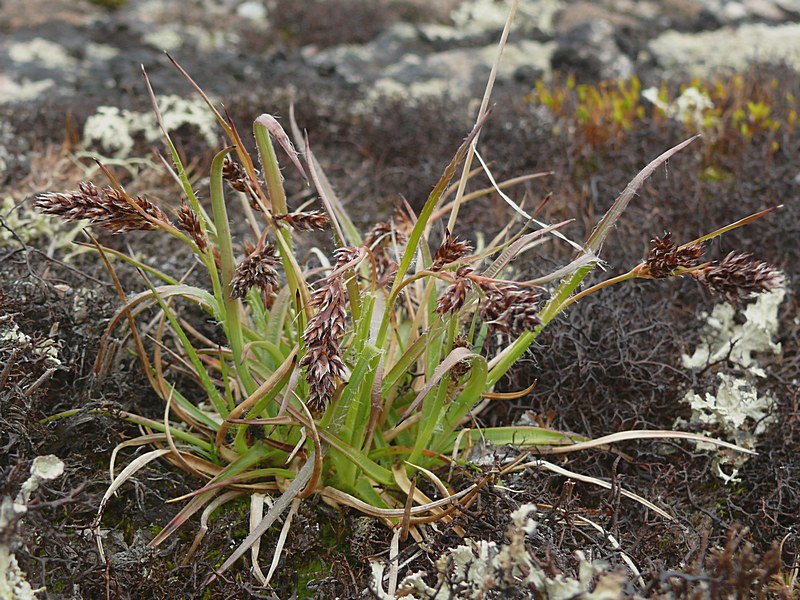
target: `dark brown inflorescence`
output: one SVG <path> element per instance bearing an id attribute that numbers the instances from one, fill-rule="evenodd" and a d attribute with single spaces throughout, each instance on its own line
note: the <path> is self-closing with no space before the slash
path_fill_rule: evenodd
<path id="1" fill-rule="evenodd" d="M 235 274 L 231 281 L 231 296 L 235 298 L 244 298 L 249 290 L 254 286 L 259 288 L 264 294 L 268 294 L 279 286 L 278 273 L 275 266 L 279 263 L 279 259 L 275 253 L 275 248 L 270 242 L 260 244 L 237 266 Z"/>
<path id="2" fill-rule="evenodd" d="M 341 270 L 349 263 L 356 259 L 359 252 L 356 248 L 339 248 L 335 253 L 337 260 L 333 273 L 312 296 L 310 304 L 318 310 L 308 323 L 304 335 L 306 353 L 299 364 L 307 369 L 306 379 L 309 385 L 308 407 L 315 414 L 322 413 L 332 398 L 336 388 L 337 381 L 343 378 L 346 372 L 342 357 L 341 340 L 345 332 L 346 322 L 346 295 Z"/>
<path id="3" fill-rule="evenodd" d="M 178 212 L 178 223 L 181 228 L 188 233 L 201 252 L 205 253 L 208 247 L 207 239 L 203 231 L 198 217 L 185 201 L 181 205 Z"/>
<path id="4" fill-rule="evenodd" d="M 541 296 L 537 290 L 530 288 L 522 288 L 512 285 L 484 287 L 487 294 L 487 298 L 481 309 L 481 317 L 491 328 L 513 335 L 519 335 L 524 332 L 533 330 L 541 321 L 538 316 L 540 309 L 539 301 Z"/>
<path id="5" fill-rule="evenodd" d="M 226 157 L 224 160 L 222 173 L 223 179 L 227 181 L 231 186 L 235 190 L 246 194 L 252 208 L 260 213 L 262 210 L 258 201 L 257 196 L 251 185 L 249 177 L 241 165 Z"/>
<path id="6" fill-rule="evenodd" d="M 245 172 L 240 165 L 229 158 L 225 157 L 223 164 L 222 176 L 234 189 L 243 193 L 249 193 L 249 181 Z"/>
<path id="7" fill-rule="evenodd" d="M 77 191 L 66 193 L 49 193 L 39 194 L 35 200 L 35 206 L 45 213 L 59 216 L 67 221 L 89 220 L 93 224 L 99 225 L 114 233 L 119 233 L 137 230 L 156 230 L 162 225 L 169 225 L 170 221 L 167 215 L 159 208 L 143 197 L 128 197 L 110 186 L 100 190 L 91 182 L 82 182 Z"/>
<path id="8" fill-rule="evenodd" d="M 669 277 L 679 268 L 690 268 L 697 265 L 701 259 L 706 246 L 700 242 L 687 245 L 679 248 L 673 241 L 672 233 L 666 231 L 662 238 L 657 237 L 651 241 L 652 246 L 645 262 L 646 270 L 639 276 L 659 279 Z"/>
<path id="9" fill-rule="evenodd" d="M 472 246 L 467 242 L 454 237 L 447 230 L 445 239 L 436 251 L 430 271 L 437 271 L 467 255 L 472 251 Z"/>
<path id="10" fill-rule="evenodd" d="M 444 292 L 437 301 L 436 310 L 439 314 L 453 313 L 461 309 L 466 300 L 467 294 L 471 284 L 468 276 L 473 273 L 473 268 L 464 265 L 457 270 L 454 277 L 454 281 Z"/>
<path id="11" fill-rule="evenodd" d="M 771 291 L 780 286 L 782 278 L 779 272 L 766 263 L 752 260 L 752 254 L 731 252 L 721 261 L 690 272 L 692 276 L 710 291 L 721 295 L 734 306 L 738 306 L 742 300 L 752 295 Z"/>
<path id="12" fill-rule="evenodd" d="M 328 216 L 323 214 L 318 211 L 312 211 L 308 212 L 297 212 L 272 215 L 275 220 L 285 222 L 297 231 L 302 231 L 321 230 L 325 228 L 329 221 Z"/>

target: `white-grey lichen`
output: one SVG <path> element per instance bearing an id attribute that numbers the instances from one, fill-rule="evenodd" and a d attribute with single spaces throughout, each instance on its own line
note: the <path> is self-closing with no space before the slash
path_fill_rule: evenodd
<path id="1" fill-rule="evenodd" d="M 532 597 L 544 597 L 554 600 L 564 600 L 578 597 L 587 600 L 610 600 L 622 597 L 627 576 L 623 571 L 611 571 L 608 564 L 602 561 L 588 561 L 582 553 L 576 552 L 579 563 L 578 578 L 561 575 L 549 577 L 534 561 L 525 545 L 525 538 L 534 534 L 538 525 L 532 516 L 536 511 L 535 505 L 524 505 L 513 513 L 508 533 L 509 544 L 498 545 L 494 542 L 466 540 L 466 544 L 448 550 L 436 561 L 437 581 L 435 587 L 425 583 L 424 572 L 416 572 L 404 578 L 393 595 L 386 592 L 381 583 L 385 569 L 383 563 L 372 563 L 373 574 L 372 591 L 382 600 L 438 600 L 486 598 L 489 591 L 496 597 L 504 590 L 519 592 L 527 589 Z"/>
<path id="2" fill-rule="evenodd" d="M 692 408 L 691 424 L 701 426 L 706 432 L 721 433 L 729 440 L 748 449 L 755 449 L 758 437 L 764 434 L 776 420 L 775 409 L 776 401 L 771 395 L 759 393 L 757 383 L 765 377 L 770 357 L 781 354 L 781 344 L 773 340 L 779 329 L 778 309 L 786 294 L 785 288 L 781 287 L 769 293 L 761 294 L 743 310 L 744 322 L 736 323 L 734 307 L 726 303 L 716 306 L 710 315 L 704 315 L 706 322 L 701 343 L 691 355 L 682 355 L 683 367 L 700 369 L 717 362 L 724 362 L 733 367 L 733 372 L 721 372 L 717 374 L 718 383 L 716 389 L 700 393 L 695 390 L 688 390 L 682 401 Z M 738 471 L 749 455 L 720 452 L 714 460 L 713 472 L 726 483 L 739 481 Z M 698 443 L 698 448 L 712 450 L 710 445 Z M 676 423 L 680 427 L 686 423 Z"/>
<path id="3" fill-rule="evenodd" d="M 62 365 L 58 355 L 59 345 L 57 341 L 49 338 L 36 342 L 28 335 L 21 331 L 17 323 L 12 320 L 9 315 L 0 318 L 0 342 L 10 343 L 16 346 L 27 346 L 31 345 L 33 353 L 45 359 L 50 366 L 57 366 Z"/>
<path id="4" fill-rule="evenodd" d="M 775 400 L 768 394 L 760 395 L 753 384 L 743 378 L 723 373 L 718 373 L 719 385 L 715 393 L 696 394 L 693 390 L 687 393 L 683 401 L 692 407 L 692 422 L 702 424 L 706 427 L 723 430 L 727 437 L 738 444 L 751 449 L 755 447 L 755 438 L 763 434 L 776 419 L 772 411 Z"/>
<path id="5" fill-rule="evenodd" d="M 704 315 L 707 321 L 702 338 L 703 343 L 690 355 L 682 355 L 682 361 L 685 368 L 703 368 L 709 364 L 723 360 L 727 360 L 747 370 L 752 374 L 761 377 L 765 375 L 763 368 L 757 363 L 757 356 L 767 354 L 779 355 L 781 351 L 781 344 L 772 340 L 778 330 L 778 309 L 787 291 L 782 287 L 761 295 L 744 309 L 744 323 L 739 324 L 734 320 L 736 309 L 726 302 L 715 307 L 710 315 Z"/>
<path id="6" fill-rule="evenodd" d="M 20 526 L 20 519 L 27 513 L 27 504 L 30 500 L 32 494 L 38 489 L 42 482 L 55 479 L 61 476 L 64 471 L 64 463 L 57 457 L 53 455 L 36 457 L 32 463 L 30 476 L 14 499 L 8 496 L 2 498 L 0 502 L 0 531 L 6 531 L 11 528 Z M 0 543 L 0 600 L 36 600 L 35 594 L 45 590 L 34 590 L 27 581 L 14 556 L 7 545 Z"/>
<path id="7" fill-rule="evenodd" d="M 83 138 L 83 147 L 90 148 L 99 147 L 115 157 L 127 157 L 133 149 L 136 137 L 141 136 L 146 142 L 151 143 L 158 141 L 162 135 L 155 116 L 152 112 L 140 112 L 125 110 L 110 106 L 102 106 L 97 109 L 96 113 L 88 118 L 84 127 Z M 194 127 L 210 147 L 217 143 L 216 119 L 201 99 L 187 99 L 174 95 L 167 95 L 156 98 L 167 130 L 172 131 L 184 126 Z"/>
<path id="8" fill-rule="evenodd" d="M 68 68 L 78 61 L 74 58 L 69 56 L 65 48 L 61 45 L 52 41 L 41 38 L 35 38 L 28 41 L 14 43 L 9 46 L 7 51 L 9 58 L 15 62 L 20 63 L 30 63 L 34 62 L 51 69 Z"/>
<path id="9" fill-rule="evenodd" d="M 653 87 L 643 90 L 641 95 L 660 109 L 669 117 L 678 121 L 694 127 L 700 127 L 704 125 L 706 111 L 713 109 L 715 105 L 708 95 L 696 87 L 692 86 L 683 91 L 680 96 L 670 103 L 660 100 L 658 88 Z"/>
<path id="10" fill-rule="evenodd" d="M 450 16 L 455 26 L 455 31 L 464 32 L 492 30 L 500 30 L 504 27 L 513 0 L 470 0 L 461 3 L 453 10 Z M 512 29 L 526 33 L 537 31 L 549 35 L 555 34 L 555 17 L 563 8 L 566 3 L 561 0 L 535 0 L 521 3 L 517 10 Z"/>

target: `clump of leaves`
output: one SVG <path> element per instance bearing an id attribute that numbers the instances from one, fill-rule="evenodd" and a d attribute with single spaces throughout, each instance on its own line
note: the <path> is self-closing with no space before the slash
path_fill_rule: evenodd
<path id="1" fill-rule="evenodd" d="M 525 215 L 526 223 L 511 223 L 479 253 L 456 235 L 458 207 L 476 193 L 465 194 L 475 143 L 487 120 L 488 89 L 476 124 L 450 161 L 418 215 L 402 213 L 363 236 L 356 229 L 291 115 L 294 143 L 276 118 L 264 113 L 253 124 L 257 155 L 250 156 L 230 115 L 221 115 L 198 86 L 181 70 L 209 106 L 231 143 L 211 162 L 210 214 L 200 202 L 160 116 L 154 94 L 147 83 L 181 187 L 182 205 L 174 217 L 145 198 L 130 196 L 107 168 L 108 188 L 82 183 L 76 192 L 41 194 L 35 202 L 43 211 L 70 219 L 86 218 L 114 232 L 141 230 L 165 232 L 188 246 L 207 275 L 207 287 L 189 285 L 120 252 L 93 243 L 114 279 L 123 307 L 108 326 L 95 369 L 101 373 L 110 336 L 125 322 L 150 382 L 165 404 L 162 421 L 127 413 L 113 413 L 144 428 L 145 434 L 123 446 L 155 445 L 114 476 L 101 504 L 100 513 L 115 490 L 146 464 L 161 457 L 205 481 L 201 487 L 184 498 L 186 505 L 150 543 L 159 546 L 198 511 L 203 525 L 189 553 L 201 542 L 210 512 L 236 498 L 250 495 L 253 515 L 250 535 L 217 572 L 224 571 L 251 547 L 257 565 L 259 537 L 286 512 L 282 541 L 300 502 L 313 494 L 334 505 L 352 507 L 393 527 L 396 540 L 410 535 L 420 540 L 426 523 L 452 520 L 454 512 L 470 507 L 483 487 L 497 480 L 496 472 L 463 489 L 453 489 L 435 470 L 467 461 L 466 452 L 476 441 L 538 447 L 540 451 L 567 452 L 635 438 L 706 438 L 682 432 L 627 431 L 591 440 L 541 427 L 477 427 L 481 412 L 492 400 L 520 397 L 527 392 L 496 394 L 493 389 L 553 319 L 582 296 L 626 279 L 689 275 L 730 298 L 771 289 L 779 279 L 769 268 L 748 258 L 730 258 L 717 263 L 700 263 L 704 242 L 767 213 L 761 212 L 678 248 L 668 237 L 656 241 L 648 259 L 629 273 L 578 293 L 582 281 L 599 263 L 600 248 L 636 192 L 657 167 L 695 140 L 689 139 L 656 158 L 631 181 L 582 246 L 573 260 L 545 277 L 521 282 L 502 278 L 512 260 L 545 236 L 558 235 L 567 222 L 530 229 L 535 220 L 515 204 L 515 216 Z M 277 149 L 318 194 L 324 212 L 299 211 L 288 205 Z M 338 249 L 317 268 L 300 260 L 295 235 L 329 226 Z M 217 326 L 225 345 L 212 342 L 180 317 L 176 302 L 186 301 L 202 309 Z M 229 221 L 237 194 L 254 239 L 242 254 L 235 249 Z M 111 260 L 120 259 L 140 269 L 147 289 L 127 298 Z M 532 465 L 601 485 L 605 484 L 542 460 L 524 463 L 524 456 L 502 470 L 498 476 Z M 444 241 L 435 248 L 430 244 L 432 223 L 448 214 L 450 220 Z M 148 345 L 137 323 L 151 309 L 157 312 Z M 177 387 L 188 375 L 204 392 L 200 398 Z M 621 493 L 669 519 L 668 513 L 624 489 Z M 417 475 L 429 480 L 436 494 L 427 495 L 415 485 Z M 280 556 L 280 543 L 267 576 L 254 569 L 262 583 L 269 580 Z M 263 494 L 281 494 L 262 517 Z M 461 180 L 454 181 L 460 163 L 464 163 Z"/>

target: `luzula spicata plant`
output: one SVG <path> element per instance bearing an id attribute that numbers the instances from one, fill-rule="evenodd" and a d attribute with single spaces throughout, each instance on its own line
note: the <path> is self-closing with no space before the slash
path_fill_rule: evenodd
<path id="1" fill-rule="evenodd" d="M 688 275 L 731 300 L 771 289 L 779 280 L 771 268 L 734 254 L 718 262 L 702 263 L 703 242 L 765 214 L 760 213 L 678 248 L 669 236 L 655 240 L 648 259 L 626 274 L 578 292 L 579 285 L 599 261 L 597 255 L 607 235 L 648 175 L 693 140 L 684 142 L 652 161 L 617 199 L 572 262 L 534 282 L 514 282 L 501 278 L 508 264 L 532 242 L 565 226 L 566 222 L 495 240 L 489 250 L 478 254 L 452 230 L 433 252 L 427 240 L 432 221 L 459 207 L 469 175 L 450 185 L 487 118 L 480 118 L 439 179 L 419 215 L 399 214 L 389 223 L 380 223 L 361 238 L 292 118 L 294 141 L 305 150 L 297 153 L 280 123 L 266 114 L 253 124 L 258 156 L 250 157 L 231 118 L 220 114 L 196 84 L 186 76 L 212 109 L 232 145 L 216 155 L 210 171 L 210 214 L 196 196 L 168 131 L 163 131 L 183 196 L 174 218 L 144 198 L 130 196 L 106 169 L 111 185 L 102 190 L 83 182 L 75 193 L 42 193 L 35 202 L 42 211 L 70 220 L 83 219 L 117 233 L 134 230 L 163 231 L 188 246 L 207 272 L 207 287 L 187 285 L 158 269 L 93 242 L 111 272 L 123 306 L 106 331 L 95 368 L 101 373 L 110 336 L 125 322 L 152 387 L 164 402 L 163 420 L 114 410 L 113 414 L 142 426 L 145 434 L 125 445 L 157 445 L 114 477 L 100 510 L 114 491 L 148 462 L 161 457 L 205 482 L 150 544 L 158 545 L 194 514 L 203 510 L 203 523 L 217 506 L 245 495 L 281 495 L 219 572 L 229 568 L 287 509 L 286 528 L 300 500 L 314 493 L 331 504 L 352 507 L 416 538 L 427 522 L 452 520 L 453 512 L 468 507 L 496 474 L 457 491 L 435 474 L 435 468 L 467 461 L 465 450 L 478 440 L 568 451 L 640 437 L 707 438 L 682 432 L 632 431 L 592 441 L 540 427 L 472 428 L 487 398 L 500 397 L 492 389 L 555 316 L 586 294 L 624 280 Z M 325 211 L 297 212 L 288 207 L 275 143 L 316 190 Z M 329 226 L 338 247 L 322 270 L 302 264 L 295 252 L 294 235 Z M 178 300 L 196 304 L 217 324 L 227 344 L 219 348 L 178 318 Z M 114 271 L 113 258 L 140 268 L 147 289 L 127 298 Z M 237 261 L 228 217 L 235 212 L 249 215 L 252 239 Z M 138 330 L 138 319 L 150 310 L 158 316 L 149 347 Z M 172 382 L 189 374 L 207 397 L 185 394 Z M 432 481 L 438 500 L 425 495 L 409 478 L 417 472 Z M 623 494 L 669 518 L 664 511 L 623 489 Z M 503 345 L 489 350 L 485 342 L 495 331 Z M 456 202 L 444 203 L 455 192 Z"/>

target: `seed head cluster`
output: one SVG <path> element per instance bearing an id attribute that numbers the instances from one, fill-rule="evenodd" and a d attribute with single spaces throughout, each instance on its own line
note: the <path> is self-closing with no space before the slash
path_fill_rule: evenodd
<path id="1" fill-rule="evenodd" d="M 251 206 L 256 211 L 261 212 L 261 208 L 259 204 L 256 200 L 255 194 L 250 183 L 250 180 L 242 166 L 227 157 L 223 160 L 223 166 L 222 173 L 223 179 L 227 181 L 232 188 L 247 195 Z"/>
<path id="2" fill-rule="evenodd" d="M 324 411 L 334 394 L 338 380 L 344 377 L 346 371 L 342 356 L 341 340 L 345 332 L 346 322 L 346 296 L 342 274 L 337 271 L 355 259 L 359 252 L 357 248 L 340 248 L 335 253 L 337 260 L 333 276 L 327 278 L 311 299 L 311 306 L 318 310 L 308 323 L 304 335 L 306 353 L 299 364 L 307 369 L 306 377 L 309 387 L 308 407 L 313 413 L 318 414 Z"/>
<path id="3" fill-rule="evenodd" d="M 92 182 L 82 182 L 77 191 L 65 193 L 44 193 L 37 196 L 34 203 L 36 207 L 45 213 L 59 216 L 67 221 L 89 220 L 93 224 L 97 224 L 114 233 L 120 233 L 137 230 L 159 230 L 160 224 L 169 225 L 170 221 L 166 213 L 143 197 L 130 197 L 109 186 L 100 190 Z"/>
<path id="4" fill-rule="evenodd" d="M 470 276 L 474 271 L 470 266 L 461 266 L 455 273 L 453 282 L 437 300 L 436 311 L 441 315 L 448 313 L 454 313 L 462 308 L 466 300 L 468 291 L 471 287 L 471 281 Z"/>
<path id="5" fill-rule="evenodd" d="M 234 189 L 243 193 L 247 193 L 249 188 L 247 175 L 244 170 L 240 165 L 229 158 L 226 157 L 223 162 L 222 176 Z"/>
<path id="6" fill-rule="evenodd" d="M 273 245 L 268 242 L 258 245 L 236 268 L 235 274 L 231 281 L 231 296 L 235 298 L 244 298 L 249 290 L 254 286 L 260 289 L 263 294 L 267 295 L 279 286 L 278 272 L 275 268 L 279 261 Z"/>
<path id="7" fill-rule="evenodd" d="M 452 236 L 447 230 L 445 239 L 436 251 L 430 271 L 439 271 L 448 265 L 456 261 L 470 253 L 473 248 L 469 243 Z"/>
<path id="8" fill-rule="evenodd" d="M 730 252 L 723 260 L 691 272 L 692 276 L 711 292 L 722 295 L 732 306 L 738 306 L 742 300 L 752 295 L 771 291 L 782 284 L 782 277 L 780 273 L 766 263 L 753 260 L 751 254 Z"/>
<path id="9" fill-rule="evenodd" d="M 493 329 L 512 335 L 519 335 L 526 331 L 531 331 L 542 322 L 538 316 L 540 309 L 540 294 L 537 289 L 527 288 L 521 288 L 510 284 L 486 287 L 487 297 L 481 308 L 481 318 Z"/>
<path id="10" fill-rule="evenodd" d="M 672 233 L 666 231 L 662 238 L 655 237 L 651 242 L 651 249 L 645 262 L 646 268 L 639 276 L 658 279 L 672 276 L 679 267 L 690 268 L 699 264 L 705 249 L 705 245 L 699 242 L 690 244 L 680 248 L 673 241 Z"/>
<path id="11" fill-rule="evenodd" d="M 201 252 L 205 253 L 208 247 L 207 237 L 203 231 L 198 217 L 185 201 L 181 205 L 178 212 L 178 223 L 181 228 L 189 234 Z"/>
<path id="12" fill-rule="evenodd" d="M 704 242 L 696 242 L 679 247 L 673 241 L 672 234 L 668 232 L 662 238 L 653 238 L 647 260 L 635 270 L 638 277 L 658 279 L 683 274 L 687 274 L 695 279 L 711 292 L 721 295 L 734 306 L 738 306 L 742 300 L 752 295 L 771 291 L 781 284 L 782 280 L 781 274 L 766 263 L 753 260 L 751 254 L 730 252 L 723 260 L 700 264 L 705 248 Z M 676 273 L 680 269 L 686 270 Z"/>
<path id="13" fill-rule="evenodd" d="M 298 231 L 302 231 L 321 230 L 325 228 L 329 221 L 328 216 L 323 214 L 318 211 L 311 211 L 309 212 L 297 212 L 273 215 L 274 220 L 282 221 L 288 224 L 294 229 Z"/>
<path id="14" fill-rule="evenodd" d="M 480 308 L 480 317 L 492 329 L 513 335 L 518 335 L 524 332 L 533 330 L 541 321 L 538 316 L 540 309 L 540 293 L 536 289 L 520 287 L 514 284 L 492 280 L 477 275 L 470 266 L 462 266 L 455 272 L 453 282 L 438 299 L 436 310 L 439 314 L 454 313 L 462 308 L 466 300 L 468 289 L 474 284 L 487 295 Z"/>

